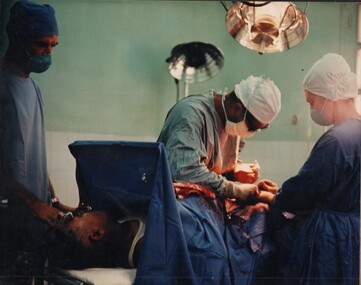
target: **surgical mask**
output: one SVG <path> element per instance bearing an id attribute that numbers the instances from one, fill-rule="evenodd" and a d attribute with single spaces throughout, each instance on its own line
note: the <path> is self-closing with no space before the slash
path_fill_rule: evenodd
<path id="1" fill-rule="evenodd" d="M 228 134 L 232 136 L 240 136 L 244 138 L 247 137 L 252 137 L 255 133 L 248 130 L 248 127 L 245 121 L 246 115 L 246 111 L 243 120 L 237 123 L 230 121 L 229 121 L 225 110 L 224 103 L 225 97 L 223 93 L 222 104 L 223 110 L 226 118 L 226 122 L 225 129 L 227 133 Z"/>
<path id="2" fill-rule="evenodd" d="M 25 49 L 26 53 L 28 57 L 28 59 L 23 62 L 22 67 L 25 71 L 39 73 L 46 72 L 44 71 L 48 70 L 52 63 L 52 59 L 50 54 L 46 55 L 30 55 L 30 54 L 26 48 Z"/>
<path id="3" fill-rule="evenodd" d="M 48 70 L 52 63 L 51 55 L 33 55 L 35 56 L 30 56 L 28 60 L 26 62 L 24 67 L 27 71 L 31 72 L 40 73 L 44 72 L 47 70 Z"/>
<path id="4" fill-rule="evenodd" d="M 311 109 L 310 112 L 311 119 L 317 124 L 323 126 L 328 126 L 332 125 L 332 121 L 323 113 L 323 110 L 326 104 L 327 100 L 328 99 L 326 99 L 324 104 L 322 108 L 321 107 L 321 111 L 316 109 Z"/>

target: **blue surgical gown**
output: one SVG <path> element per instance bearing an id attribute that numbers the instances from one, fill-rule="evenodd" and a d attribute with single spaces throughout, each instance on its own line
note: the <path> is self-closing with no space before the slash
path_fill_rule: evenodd
<path id="1" fill-rule="evenodd" d="M 185 98 L 180 101 L 169 111 L 157 142 L 162 142 L 165 146 L 173 179 L 176 182 L 191 182 L 200 184 L 210 188 L 217 194 L 222 194 L 224 187 L 224 177 L 221 175 L 234 169 L 237 159 L 237 155 L 239 150 L 240 138 L 235 136 L 228 135 L 215 108 L 213 91 L 206 94 L 192 95 Z"/>
<path id="2" fill-rule="evenodd" d="M 92 206 L 96 210 L 104 210 L 115 212 L 120 208 L 122 213 L 126 212 L 147 217 L 147 225 L 134 284 L 149 285 L 171 285 L 175 284 L 190 285 L 212 284 L 217 285 L 244 285 L 256 284 L 261 262 L 266 258 L 271 248 L 266 242 L 268 233 L 263 213 L 259 213 L 244 223 L 239 220 L 224 219 L 225 209 L 221 199 L 212 199 L 194 194 L 178 201 L 175 196 L 164 145 L 160 143 L 81 141 L 68 146 L 75 159 L 77 167 L 76 175 L 81 201 Z"/>
<path id="3" fill-rule="evenodd" d="M 43 102 L 41 92 L 37 83 L 29 77 L 24 78 L 3 72 L 0 75 L 0 139 L 0 178 L 4 177 L 10 177 L 21 183 L 33 194 L 41 200 L 48 203 L 50 200 L 46 156 L 45 135 Z M 32 218 L 31 230 L 34 240 L 40 239 L 41 233 L 44 229 L 44 225 Z"/>
<path id="4" fill-rule="evenodd" d="M 326 132 L 316 143 L 309 157 L 297 175 L 284 182 L 276 197 L 275 207 L 283 211 L 293 212 L 304 211 L 309 212 L 295 240 L 283 280 L 283 284 L 359 284 L 359 249 L 360 227 L 360 186 L 361 120 L 357 119 L 350 119 L 339 123 Z"/>

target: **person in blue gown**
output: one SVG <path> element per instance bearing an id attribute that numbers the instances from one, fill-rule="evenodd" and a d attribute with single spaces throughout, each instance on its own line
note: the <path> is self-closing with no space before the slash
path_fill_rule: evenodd
<path id="1" fill-rule="evenodd" d="M 310 107 L 312 120 L 320 126 L 332 126 L 319 139 L 314 146 L 309 157 L 300 170 L 298 174 L 285 181 L 277 192 L 274 201 L 274 206 L 277 210 L 305 216 L 291 248 L 291 253 L 280 279 L 280 284 L 359 284 L 359 250 L 360 228 L 360 172 L 361 150 L 361 117 L 355 107 L 354 99 L 358 93 L 356 77 L 343 57 L 337 54 L 330 53 L 325 55 L 312 66 L 304 79 L 303 85 L 306 100 Z"/>
<path id="2" fill-rule="evenodd" d="M 0 77 L 0 165 L 1 231 L 0 236 L 1 252 L 0 279 L 6 278 L 6 284 L 22 284 L 21 276 L 26 279 L 25 283 L 30 284 L 29 278 L 32 274 L 33 258 L 33 252 L 46 229 L 45 224 L 38 220 L 42 219 L 49 223 L 55 220 L 59 211 L 51 207 L 43 207 L 55 197 L 49 178 L 47 167 L 43 100 L 40 87 L 30 75 L 32 72 L 39 73 L 45 72 L 51 65 L 51 54 L 53 49 L 58 43 L 58 28 L 54 10 L 51 6 L 38 4 L 27 1 L 18 1 L 11 7 L 9 20 L 6 27 L 9 43 L 5 55 L 1 60 Z"/>

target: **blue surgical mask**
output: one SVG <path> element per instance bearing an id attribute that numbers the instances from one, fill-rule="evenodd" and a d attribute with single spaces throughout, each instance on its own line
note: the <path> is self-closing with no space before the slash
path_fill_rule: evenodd
<path id="1" fill-rule="evenodd" d="M 27 59 L 22 63 L 22 67 L 24 71 L 31 72 L 40 73 L 44 72 L 49 69 L 52 63 L 52 59 L 50 54 L 44 55 L 30 55 L 29 51 L 25 48 L 26 56 L 27 54 Z"/>
<path id="2" fill-rule="evenodd" d="M 321 111 L 316 109 L 311 109 L 310 111 L 311 119 L 317 124 L 323 126 L 328 126 L 332 125 L 332 121 L 323 113 L 323 110 L 326 104 L 327 100 L 328 99 L 326 99 L 324 104 L 322 108 L 321 107 Z"/>
<path id="3" fill-rule="evenodd" d="M 51 66 L 52 62 L 51 55 L 34 55 L 29 57 L 25 64 L 25 69 L 30 72 L 41 73 L 46 71 Z"/>

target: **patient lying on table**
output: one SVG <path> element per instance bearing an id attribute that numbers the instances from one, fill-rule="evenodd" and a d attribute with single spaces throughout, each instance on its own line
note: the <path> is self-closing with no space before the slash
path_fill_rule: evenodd
<path id="1" fill-rule="evenodd" d="M 220 265 L 218 277 L 222 278 L 222 272 L 227 272 L 228 260 L 225 243 L 228 243 L 229 247 L 237 256 L 247 256 L 247 263 L 235 256 L 231 261 L 236 266 L 245 267 L 246 276 L 254 269 L 248 268 L 250 264 L 256 264 L 260 262 L 251 262 L 248 258 L 257 259 L 271 249 L 265 244 L 260 244 L 255 235 L 243 231 L 248 229 L 252 231 L 252 226 L 255 222 L 248 223 L 252 218 L 267 210 L 267 205 L 263 203 L 240 207 L 231 202 L 224 204 L 213 197 L 206 190 L 199 186 L 190 183 L 182 184 L 175 183 L 174 186 L 176 195 L 178 199 L 177 207 L 182 221 L 184 235 L 195 271 L 205 275 L 204 268 L 198 268 L 200 261 L 205 255 L 214 257 L 212 262 Z M 137 267 L 141 250 L 145 226 L 144 221 L 138 218 L 115 219 L 112 215 L 105 212 L 93 211 L 88 207 L 79 207 L 74 211 L 65 215 L 60 225 L 50 232 L 47 241 L 47 253 L 50 265 L 66 269 L 79 269 L 93 267 L 113 267 L 132 268 Z M 231 242 L 223 239 L 224 234 L 235 241 Z M 224 205 L 228 214 L 228 219 L 224 215 Z M 237 215 L 239 219 L 232 220 L 233 215 Z M 239 246 L 250 243 L 251 247 Z M 210 266 L 209 270 L 214 271 L 214 266 Z M 262 219 L 257 218 L 257 225 Z M 207 239 L 212 236 L 212 243 Z M 239 254 L 240 247 L 243 252 Z"/>

